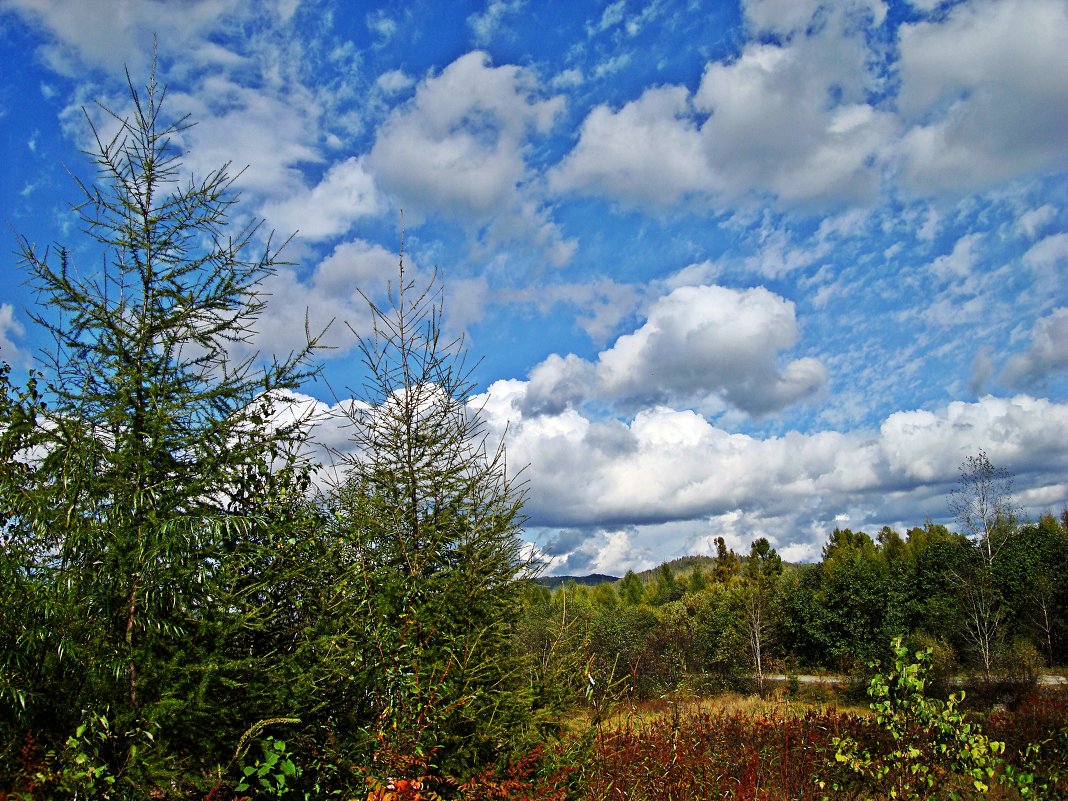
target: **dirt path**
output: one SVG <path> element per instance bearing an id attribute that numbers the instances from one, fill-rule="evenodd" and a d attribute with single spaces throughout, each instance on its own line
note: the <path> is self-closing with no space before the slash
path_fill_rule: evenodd
<path id="1" fill-rule="evenodd" d="M 838 675 L 806 675 L 788 676 L 784 674 L 770 674 L 765 676 L 765 680 L 783 682 L 795 679 L 802 684 L 813 684 L 846 685 L 850 679 L 846 676 Z M 1068 676 L 1048 674 L 1042 674 L 1037 679 L 1037 684 L 1041 686 L 1053 686 L 1068 685 Z M 963 680 L 957 678 L 957 683 Z"/>

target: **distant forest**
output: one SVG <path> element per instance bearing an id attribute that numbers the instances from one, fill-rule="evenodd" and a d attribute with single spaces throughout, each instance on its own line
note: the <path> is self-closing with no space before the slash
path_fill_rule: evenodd
<path id="1" fill-rule="evenodd" d="M 1023 679 L 1068 660 L 1068 511 L 1023 523 L 1012 516 L 1011 479 L 980 454 L 964 462 L 959 491 L 946 500 L 961 514 L 962 526 L 975 525 L 973 537 L 950 531 L 946 526 L 930 524 L 901 533 L 885 527 L 874 535 L 841 527 L 830 533 L 818 564 L 785 564 L 764 538 L 755 541 L 749 554 L 735 554 L 720 537 L 716 557 L 686 557 L 642 574 L 629 573 L 618 581 L 566 581 L 555 589 L 534 585 L 528 588 L 521 636 L 529 653 L 541 655 L 547 681 L 587 670 L 599 684 L 617 684 L 642 697 L 652 697 L 694 680 L 717 686 L 742 685 L 770 674 L 827 671 L 849 675 L 865 674 L 870 661 L 888 659 L 890 638 L 902 636 L 915 647 L 931 647 L 939 674 L 971 673 L 987 681 Z M 977 500 L 988 505 L 986 521 L 972 509 Z"/>

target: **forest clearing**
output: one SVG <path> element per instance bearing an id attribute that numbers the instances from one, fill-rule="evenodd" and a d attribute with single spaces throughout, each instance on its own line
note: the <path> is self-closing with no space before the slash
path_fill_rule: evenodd
<path id="1" fill-rule="evenodd" d="M 0 370 L 0 801 L 62 799 L 231 801 L 267 798 L 356 801 L 823 799 L 945 798 L 1054 799 L 1068 797 L 1068 555 L 1068 509 L 1027 519 L 1015 499 L 1011 475 L 979 449 L 965 460 L 947 499 L 960 531 L 928 521 L 903 531 L 832 529 L 818 561 L 789 564 L 764 536 L 739 555 L 719 536 L 715 556 L 687 557 L 587 587 L 570 581 L 552 590 L 536 581 L 545 565 L 523 539 L 525 485 L 481 416 L 463 339 L 444 336 L 440 279 L 412 277 L 401 240 L 396 275 L 384 297 L 366 297 L 371 325 L 356 331 L 363 381 L 335 421 L 349 439 L 327 467 L 295 394 L 317 374 L 323 333 L 306 327 L 303 344 L 284 357 L 266 359 L 246 349 L 253 323 L 267 309 L 262 283 L 285 263 L 270 237 L 240 214 L 227 166 L 194 178 L 185 172 L 176 143 L 191 123 L 163 114 L 164 92 L 152 75 L 143 90 L 130 82 L 127 110 L 91 124 L 96 177 L 76 180 L 78 223 L 101 261 L 81 270 L 68 249 L 19 239 L 21 266 L 40 298 L 35 318 L 55 343 L 23 383 Z M 837 688 L 817 676 L 842 676 Z"/>

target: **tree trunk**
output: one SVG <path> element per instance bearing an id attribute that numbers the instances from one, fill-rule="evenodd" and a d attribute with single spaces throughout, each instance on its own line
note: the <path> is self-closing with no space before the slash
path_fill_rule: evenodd
<path id="1" fill-rule="evenodd" d="M 135 576 L 133 580 L 127 600 L 127 613 L 125 625 L 125 641 L 130 653 L 127 667 L 129 700 L 131 707 L 136 708 L 137 704 L 137 670 L 132 653 L 134 624 L 137 608 L 137 594 L 139 586 L 139 577 Z"/>

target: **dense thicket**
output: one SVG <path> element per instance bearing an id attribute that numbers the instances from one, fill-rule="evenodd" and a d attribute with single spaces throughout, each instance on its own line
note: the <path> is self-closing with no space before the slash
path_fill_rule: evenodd
<path id="1" fill-rule="evenodd" d="M 22 239 L 21 261 L 41 300 L 36 322 L 52 334 L 54 346 L 24 387 L 15 385 L 5 364 L 0 381 L 0 796 L 12 789 L 38 797 L 131 798 L 210 791 L 230 793 L 249 764 L 253 779 L 364 792 L 367 780 L 447 772 L 459 776 L 509 749 L 527 729 L 531 705 L 512 640 L 521 577 L 529 567 L 519 537 L 521 494 L 506 476 L 503 450 L 486 447 L 460 350 L 439 340 L 440 307 L 434 288 L 418 289 L 403 271 L 386 307 L 371 306 L 375 334 L 360 341 L 368 383 L 349 409 L 354 438 L 337 487 L 317 491 L 306 439 L 308 422 L 280 412 L 290 390 L 312 375 L 315 342 L 282 360 L 241 357 L 265 303 L 258 287 L 278 263 L 278 253 L 254 225 L 234 229 L 232 180 L 225 167 L 196 181 L 184 175 L 173 142 L 188 123 L 163 119 L 163 92 L 151 81 L 144 94 L 131 89 L 129 114 L 111 114 L 112 139 L 96 133 L 96 180 L 78 184 L 83 200 L 76 208 L 90 247 L 44 249 Z"/>

